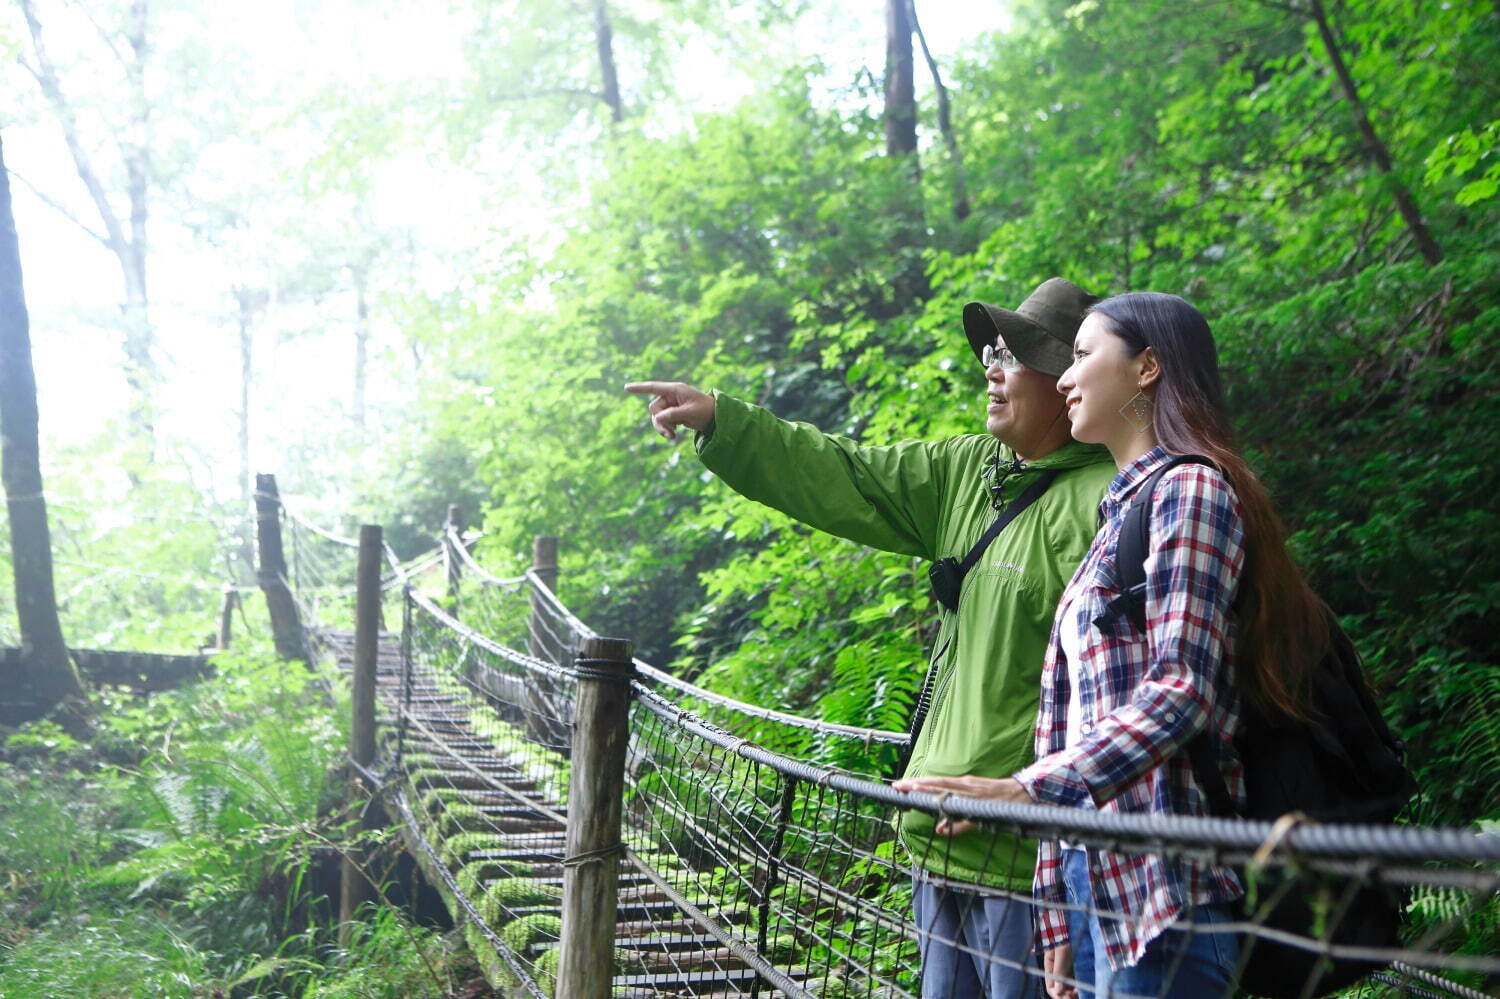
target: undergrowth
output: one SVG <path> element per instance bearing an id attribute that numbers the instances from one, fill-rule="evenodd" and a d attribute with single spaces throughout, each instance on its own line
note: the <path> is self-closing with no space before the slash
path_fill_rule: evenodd
<path id="1" fill-rule="evenodd" d="M 390 906 L 369 906 L 341 945 L 337 925 L 338 870 L 346 836 L 341 766 L 346 711 L 316 674 L 259 650 L 217 656 L 214 676 L 180 690 L 147 696 L 105 692 L 94 737 L 86 745 L 48 722 L 0 732 L 0 871 L 0 997 L 234 997 L 238 999 L 391 999 L 452 994 L 472 972 L 459 945 Z"/>

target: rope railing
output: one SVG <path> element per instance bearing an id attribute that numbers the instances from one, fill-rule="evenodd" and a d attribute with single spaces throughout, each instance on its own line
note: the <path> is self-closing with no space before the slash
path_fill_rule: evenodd
<path id="1" fill-rule="evenodd" d="M 1332 957 L 1367 959 L 1375 973 L 1348 995 L 1479 996 L 1496 985 L 1500 957 L 1476 942 L 1500 911 L 1500 838 L 1465 830 L 1263 823 L 1157 815 L 1145 816 L 902 793 L 849 767 L 787 753 L 745 738 L 750 722 L 768 722 L 868 746 L 904 742 L 905 734 L 839 726 L 725 698 L 637 660 L 623 801 L 623 851 L 613 986 L 621 993 L 645 995 L 931 995 L 921 982 L 923 956 L 943 949 L 974 966 L 1037 982 L 1044 975 L 1029 942 L 1015 953 L 980 945 L 913 904 L 914 898 L 982 886 L 978 906 L 1007 900 L 1068 916 L 1127 923 L 1138 918 L 1103 907 L 1032 898 L 1033 841 L 1057 837 L 1117 857 L 1148 853 L 1195 870 L 1209 864 L 1247 871 L 1254 900 L 1227 921 L 1173 925 L 1189 939 L 1233 939 L 1238 949 L 1228 979 L 1236 980 L 1257 948 L 1278 944 Z M 400 768 L 407 838 L 457 908 L 483 927 L 468 936 L 494 956 L 486 965 L 497 984 L 545 995 L 555 989 L 572 730 L 576 722 L 574 657 L 582 641 L 598 637 L 534 570 L 507 581 L 480 570 L 461 537 L 445 538 L 472 587 L 446 597 L 420 592 L 413 566 L 432 566 L 431 558 L 402 564 L 388 551 L 392 589 L 401 591 L 404 621 L 401 675 L 381 688 L 386 742 Z M 1333 941 L 1331 930 L 1351 915 L 1360 887 L 1402 894 L 1407 927 L 1400 946 L 1377 948 Z M 1267 926 L 1265 913 L 1294 886 L 1313 885 L 1324 907 L 1318 931 L 1303 936 Z M 974 823 L 960 838 L 932 836 L 938 818 Z"/>

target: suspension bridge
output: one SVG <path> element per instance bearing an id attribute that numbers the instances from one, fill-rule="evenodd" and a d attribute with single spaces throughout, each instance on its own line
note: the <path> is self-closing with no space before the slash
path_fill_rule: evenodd
<path id="1" fill-rule="evenodd" d="M 628 643 L 600 637 L 558 598 L 555 545 L 539 541 L 535 566 L 517 577 L 497 578 L 474 559 L 472 541 L 450 523 L 432 552 L 403 563 L 374 536 L 344 537 L 281 508 L 271 485 L 261 508 L 262 531 L 287 528 L 292 558 L 282 565 L 279 535 L 261 579 L 276 620 L 274 587 L 283 586 L 294 623 L 278 627 L 278 645 L 302 640 L 352 674 L 356 715 L 351 767 L 447 906 L 493 986 L 509 995 L 916 997 L 922 942 L 936 933 L 911 919 L 911 871 L 943 871 L 944 855 L 907 856 L 893 830 L 903 809 L 974 821 L 978 837 L 1002 831 L 1221 864 L 1250 864 L 1271 883 L 1236 922 L 1188 930 L 1240 934 L 1242 965 L 1254 947 L 1279 945 L 1370 962 L 1371 974 L 1343 995 L 1472 998 L 1494 994 L 1500 971 L 1495 941 L 1474 945 L 1475 926 L 1495 927 L 1500 901 L 1500 837 L 1460 829 L 1300 825 L 1115 814 L 896 793 L 886 782 L 907 734 L 839 725 L 734 700 L 686 682 L 631 656 Z M 1400 894 L 1407 926 L 1397 949 L 1333 943 L 1334 931 L 1366 886 Z M 1264 916 L 1292 883 L 1315 885 L 1324 904 L 1315 932 L 1303 937 L 1266 925 Z M 985 870 L 1030 880 L 1031 857 L 992 849 Z M 1310 981 L 1288 984 L 1287 994 L 1319 995 Z M 374 707 L 370 722 L 358 720 L 362 696 Z"/>

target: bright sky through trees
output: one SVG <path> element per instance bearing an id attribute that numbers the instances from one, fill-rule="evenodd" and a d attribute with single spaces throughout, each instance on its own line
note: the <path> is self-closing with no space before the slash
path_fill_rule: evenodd
<path id="1" fill-rule="evenodd" d="M 237 399 L 238 360 L 229 287 L 265 276 L 239 273 L 256 254 L 289 252 L 265 244 L 214 247 L 180 223 L 194 215 L 194 199 L 239 198 L 234 189 L 247 182 L 262 216 L 311 235 L 343 207 L 335 189 L 319 201 L 299 201 L 301 192 L 266 187 L 302 168 L 324 137 L 306 108 L 341 93 L 363 100 L 459 79 L 464 75 L 464 34 L 474 14 L 458 8 L 335 0 L 312 4 L 276 0 L 256 5 L 160 4 L 152 9 L 157 51 L 218 61 L 204 77 L 218 92 L 165 97 L 152 113 L 157 135 L 180 137 L 196 127 L 212 137 L 194 162 L 179 164 L 181 187 L 154 194 L 151 223 L 151 308 L 159 339 L 161 425 L 169 450 L 208 467 L 221 488 L 232 474 L 230 400 Z M 16 119 L 0 118 L 16 183 L 16 211 L 33 325 L 46 457 L 58 445 L 94 445 L 127 409 L 117 326 L 120 268 L 99 244 L 39 197 L 32 187 L 98 229 L 55 120 L 31 92 Z M 370 164 L 368 209 L 373 220 L 408 243 L 399 291 L 438 294 L 461 284 L 465 271 L 492 260 L 494 235 L 507 240 L 565 223 L 567 207 L 549 203 L 533 162 L 516 149 L 476 166 L 454 166 L 436 122 L 429 136 L 407 136 L 395 154 Z M 351 309 L 331 293 L 273 308 L 256 340 L 254 467 L 277 469 L 280 448 L 320 422 L 335 427 L 348 403 Z M 814 3 L 788 40 L 798 58 L 822 57 L 830 86 L 845 86 L 865 67 L 878 78 L 884 55 L 881 4 Z M 653 117 L 651 130 L 684 128 L 694 112 L 726 108 L 751 90 L 756 52 L 724 52 L 695 37 L 677 58 L 678 110 Z M 61 61 L 78 57 L 64 83 L 81 97 L 106 84 L 110 65 L 100 59 L 95 28 L 76 11 L 43 9 L 49 47 Z M 950 59 L 975 33 L 1005 26 L 1005 6 L 932 3 L 920 12 L 937 58 Z M 372 411 L 402 398 L 400 320 L 378 307 L 372 318 L 375 356 L 369 389 Z M 21 50 L 26 28 L 13 5 L 0 29 L 0 48 Z M 216 134 L 210 115 L 224 110 L 234 134 Z M 12 64 L 10 86 L 35 89 L 34 81 Z M 168 87 L 159 68 L 147 80 L 155 93 Z"/>

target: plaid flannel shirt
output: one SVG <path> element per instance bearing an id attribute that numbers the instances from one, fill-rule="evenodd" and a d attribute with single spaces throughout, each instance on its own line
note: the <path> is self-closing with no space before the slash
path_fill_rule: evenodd
<path id="1" fill-rule="evenodd" d="M 1233 745 L 1239 707 L 1233 684 L 1235 617 L 1232 604 L 1244 563 L 1242 511 L 1235 493 L 1219 470 L 1200 464 L 1182 464 L 1164 475 L 1154 497 L 1146 571 L 1146 634 L 1121 614 L 1101 628 L 1093 622 L 1120 591 L 1114 564 L 1117 538 L 1134 491 L 1168 456 L 1158 446 L 1119 472 L 1100 505 L 1102 526 L 1060 601 L 1044 667 L 1036 739 L 1037 761 L 1015 775 L 1036 801 L 1126 813 L 1208 814 L 1207 799 L 1196 783 L 1185 746 L 1200 730 L 1210 730 L 1227 787 L 1237 801 L 1243 801 L 1243 771 Z M 1110 963 L 1116 969 L 1138 962 L 1147 945 L 1191 905 L 1232 901 L 1242 893 L 1233 871 L 1151 853 L 1119 853 L 1088 848 L 1090 880 Z M 1054 840 L 1040 843 L 1034 889 L 1042 904 L 1039 944 L 1045 950 L 1067 942 L 1065 912 L 1045 904 L 1064 902 L 1059 844 Z M 1081 737 L 1066 746 L 1070 677 L 1058 636 L 1063 628 L 1080 629 Z"/>

